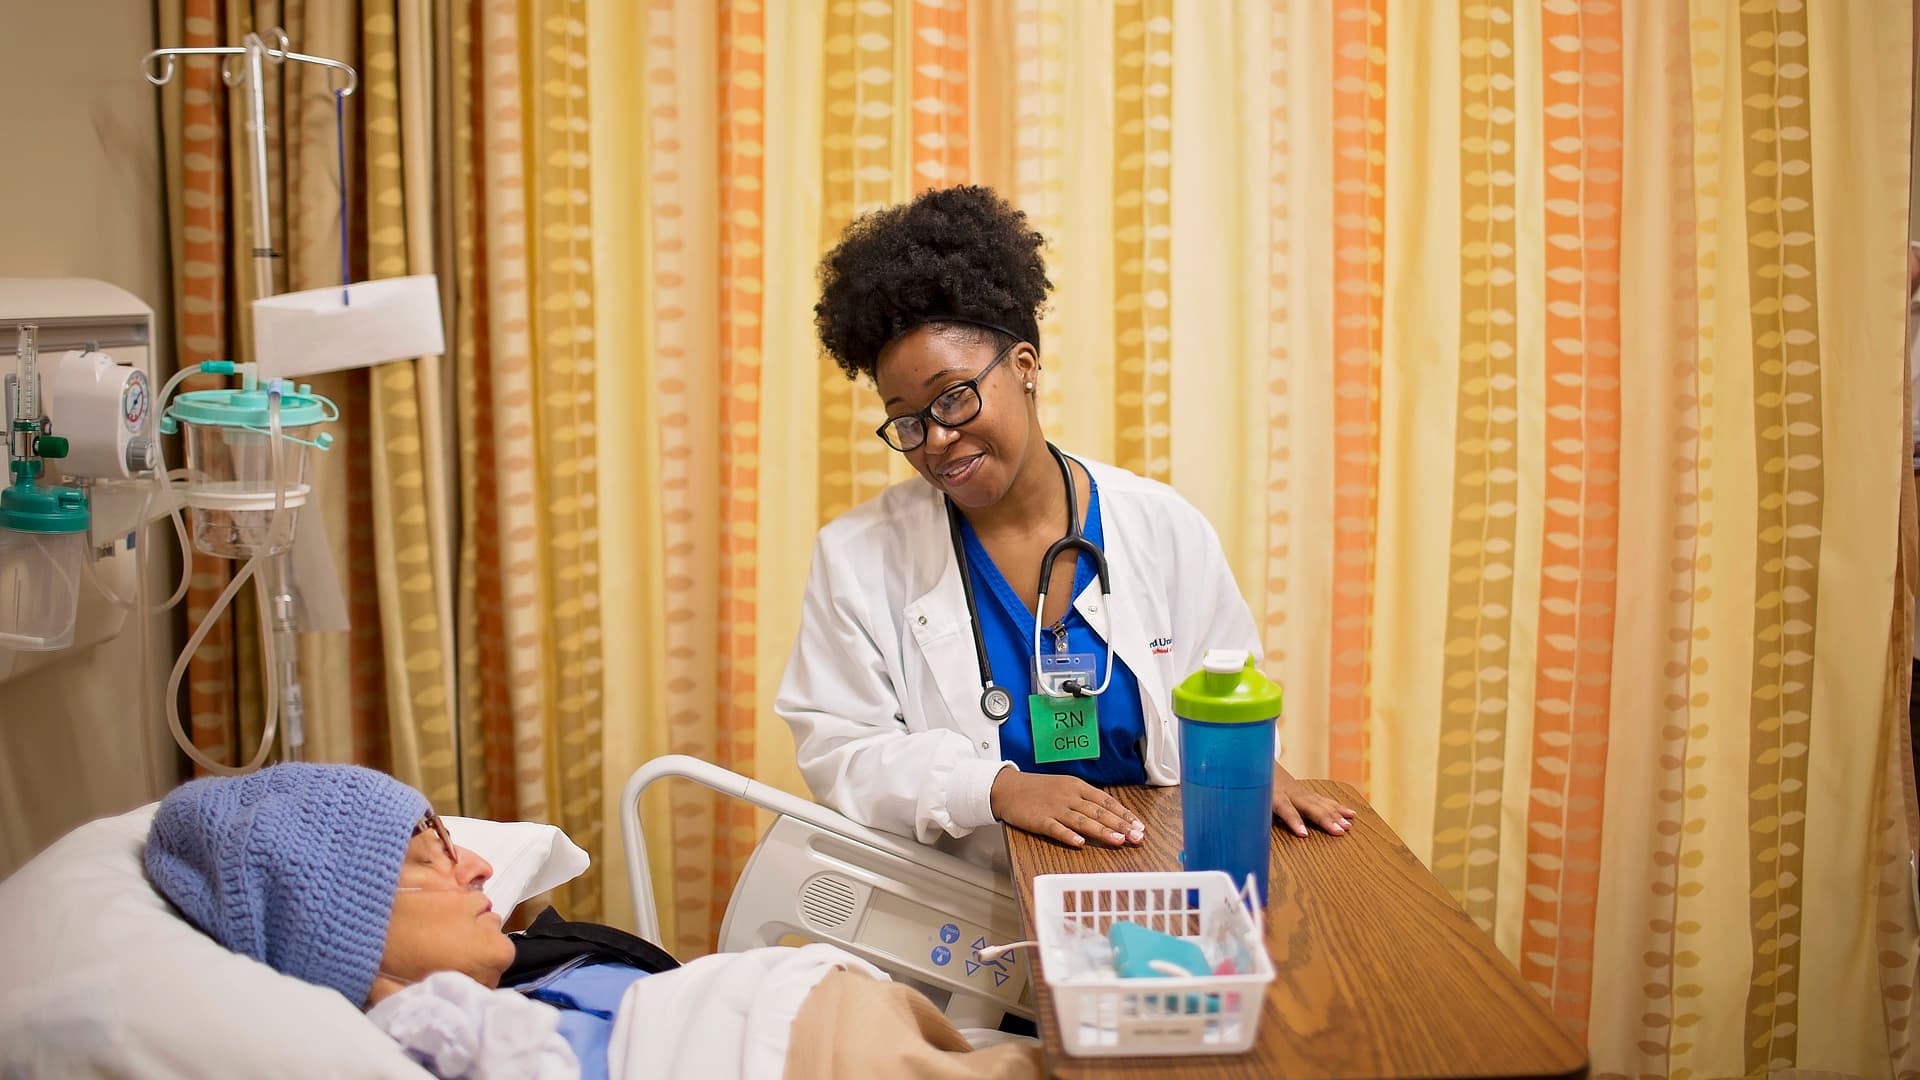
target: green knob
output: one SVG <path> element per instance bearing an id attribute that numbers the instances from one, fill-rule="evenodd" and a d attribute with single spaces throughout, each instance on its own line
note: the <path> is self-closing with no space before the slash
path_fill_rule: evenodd
<path id="1" fill-rule="evenodd" d="M 65 458 L 68 454 L 69 444 L 67 438 L 51 435 L 43 435 L 36 438 L 34 443 L 35 453 L 42 458 L 57 459 Z"/>

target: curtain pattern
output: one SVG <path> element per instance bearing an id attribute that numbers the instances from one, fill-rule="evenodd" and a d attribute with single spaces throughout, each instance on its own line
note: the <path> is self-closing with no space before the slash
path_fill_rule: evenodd
<path id="1" fill-rule="evenodd" d="M 702 227 L 717 211 L 719 154 L 700 155 L 702 121 L 714 121 L 720 99 L 737 92 L 730 74 L 721 93 L 702 99 L 687 84 L 718 77 L 712 67 L 688 79 L 679 73 L 688 53 L 678 44 L 688 39 L 670 0 L 653 0 L 645 14 L 645 178 L 649 194 L 644 221 L 652 270 L 633 288 L 649 307 L 645 355 L 653 357 L 653 377 L 631 380 L 659 414 L 657 468 L 637 471 L 658 476 L 662 565 L 658 648 L 664 651 L 662 702 L 671 751 L 738 767 L 751 764 L 752 728 L 738 723 L 728 732 L 715 723 L 721 635 L 751 625 L 734 610 L 721 614 L 699 584 L 719 579 L 717 459 L 722 440 L 694 436 L 722 431 L 716 372 L 700 359 L 718 351 L 719 274 Z M 683 953 L 718 923 L 729 889 L 720 872 L 735 863 L 709 853 L 751 840 L 731 835 L 746 824 L 719 800 L 688 784 L 669 790 L 673 877 L 661 891 L 669 943 Z M 733 125 L 759 119 L 729 112 L 728 145 L 737 135 Z M 732 656 L 729 669 L 752 675 L 745 657 Z M 595 137 L 607 134 L 601 113 L 595 118 Z M 690 940 L 684 927 L 700 928 Z"/>
<path id="2" fill-rule="evenodd" d="M 353 623 L 350 634 L 302 634 L 300 645 L 310 760 L 348 760 L 384 769 L 422 789 L 441 811 L 553 820 L 590 851 L 603 851 L 595 355 L 585 3 L 471 0 L 438 10 L 416 0 L 365 0 L 351 5 L 183 0 L 162 13 L 163 44 L 220 45 L 281 25 L 295 48 L 354 64 L 360 91 L 345 102 L 349 254 L 354 279 L 437 272 L 447 313 L 451 366 L 432 356 L 314 379 L 343 409 L 334 452 L 316 455 L 316 493 L 307 510 L 323 519 Z M 231 223 L 247 221 L 241 89 L 220 93 L 217 66 L 184 62 L 165 103 L 183 360 L 247 356 L 251 240 Z M 268 62 L 270 180 L 279 289 L 313 288 L 338 280 L 341 254 L 335 103 L 323 71 Z M 222 625 L 195 659 L 190 690 L 196 742 L 232 757 L 258 733 L 260 684 L 250 636 Z M 601 908 L 598 866 L 555 898 L 574 918 L 596 918 Z M 233 568 L 199 557 L 188 617 L 196 622 Z"/>
<path id="3" fill-rule="evenodd" d="M 662 621 L 606 647 L 662 657 L 669 745 L 802 792 L 770 697 L 794 631 L 812 529 L 905 473 L 871 438 L 879 405 L 818 355 L 810 324 L 814 263 L 856 214 L 938 183 L 983 182 L 1007 192 L 1045 234 L 1056 293 L 1043 319 L 1043 416 L 1062 446 L 1170 481 L 1215 521 L 1288 695 L 1285 753 L 1294 771 L 1355 782 L 1589 1046 L 1596 1075 L 1751 1075 L 1800 1068 L 1880 1076 L 1911 1071 L 1916 935 L 1906 889 L 1912 781 L 1899 756 L 1905 633 L 1893 593 L 1902 428 L 1899 225 L 1906 218 L 1911 12 L 1897 3 L 1628 5 L 1602 0 L 1084 5 L 1061 0 L 815 0 L 771 7 L 650 0 L 642 25 L 645 77 L 591 114 L 597 139 L 640 130 L 636 231 L 638 277 L 620 282 L 650 313 L 632 383 L 657 436 L 637 453 L 663 508 L 634 599 Z M 676 792 L 670 869 L 655 868 L 679 948 L 710 942 L 753 823 Z"/>
<path id="4" fill-rule="evenodd" d="M 537 361 L 534 427 L 539 489 L 536 502 L 543 573 L 544 731 L 538 747 L 547 764 L 547 785 L 556 807 L 553 819 L 592 851 L 605 850 L 601 835 L 600 591 L 595 394 L 599 349 L 594 330 L 593 240 L 587 93 L 585 0 L 540 0 L 523 13 L 523 30 L 534 57 L 527 86 L 539 88 L 532 109 L 530 163 L 537 164 L 529 224 L 536 290 L 532 325 Z M 599 875 L 588 875 L 566 887 L 569 911 L 601 912 Z"/>
<path id="5" fill-rule="evenodd" d="M 1801 1067 L 1877 1076 L 1912 1072 L 1916 935 L 1906 879 L 1915 806 L 1899 714 L 1906 682 L 1901 477 L 1899 228 L 1906 205 L 1911 13 L 1897 3 L 1621 5 L 1608 0 L 1081 5 L 1067 0 L 795 0 L 793 4 L 470 0 L 435 23 L 415 0 L 244 5 L 184 0 L 162 12 L 168 43 L 215 44 L 271 23 L 360 67 L 364 92 L 348 105 L 355 276 L 438 270 L 450 305 L 450 370 L 427 358 L 321 381 L 346 411 L 341 453 L 323 463 L 318 501 L 350 596 L 355 632 L 301 642 L 314 755 L 386 766 L 468 813 L 556 820 L 602 864 L 561 898 L 571 916 L 619 918 L 608 795 L 640 759 L 670 748 L 803 791 L 770 699 L 794 631 L 812 529 L 907 472 L 871 438 L 878 403 L 820 357 L 811 333 L 812 265 L 854 216 L 937 183 L 984 182 L 1008 192 L 1050 239 L 1042 407 L 1057 442 L 1175 484 L 1216 523 L 1288 695 L 1285 752 L 1294 771 L 1353 780 L 1592 1049 L 1596 1075 L 1751 1075 Z M 212 66 L 185 65 L 165 105 L 183 359 L 245 351 L 248 282 L 231 106 Z M 672 946 L 691 953 L 709 944 L 757 823 L 740 807 L 674 788 L 649 826 Z M 272 183 L 285 289 L 326 284 L 336 210 L 322 84 L 276 70 Z M 192 672 L 195 739 L 235 753 L 249 708 L 244 642 L 215 636 Z M 602 520 L 626 522 L 619 576 L 602 573 Z M 199 559 L 192 603 L 205 606 L 231 569 Z M 448 462 L 438 409 L 450 378 L 457 436 Z M 610 97 L 588 92 L 612 62 L 636 68 Z M 601 670 L 605 653 L 658 676 L 652 685 Z M 598 468 L 601 442 L 633 449 L 619 471 Z"/>
<path id="6" fill-rule="evenodd" d="M 1115 125 L 1113 214 L 1115 389 L 1113 397 L 1116 456 L 1137 465 L 1142 474 L 1163 481 L 1170 477 L 1168 405 L 1171 343 L 1170 298 L 1171 199 L 1167 184 L 1172 164 L 1172 103 L 1171 0 L 1120 0 L 1114 6 L 1113 68 Z"/>
<path id="7" fill-rule="evenodd" d="M 431 383 L 423 389 L 420 360 L 400 360 L 369 371 L 369 443 L 380 451 L 372 455 L 373 526 L 382 637 L 387 644 L 386 714 L 392 773 L 423 791 L 437 806 L 456 805 L 458 794 L 452 750 L 451 705 L 446 692 L 447 658 L 441 646 L 442 613 L 438 604 L 430 519 L 438 510 L 428 496 L 431 441 L 422 422 L 435 395 Z M 416 166 L 430 108 L 420 99 L 421 86 L 403 80 L 402 59 L 418 46 L 419 23 L 411 18 L 403 25 L 397 0 L 363 0 L 360 107 L 365 119 L 369 269 L 374 278 L 411 274 L 423 254 L 431 261 L 430 217 Z"/>
<path id="8" fill-rule="evenodd" d="M 584 4 L 560 0 L 479 0 L 453 6 L 454 93 L 470 100 L 454 107 L 455 264 L 441 279 L 455 283 L 455 357 L 463 522 L 458 563 L 464 635 L 458 644 L 466 793 L 487 816 L 552 821 L 589 851 L 603 852 L 602 723 L 595 397 L 597 342 L 594 335 L 590 169 Z M 555 900 L 573 919 L 600 917 L 603 872 L 600 865 L 557 891 Z"/>

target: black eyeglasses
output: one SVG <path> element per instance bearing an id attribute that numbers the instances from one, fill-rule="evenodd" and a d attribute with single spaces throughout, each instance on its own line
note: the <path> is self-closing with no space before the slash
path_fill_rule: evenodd
<path id="1" fill-rule="evenodd" d="M 929 419 L 947 428 L 958 428 L 978 417 L 983 405 L 979 384 L 1021 341 L 1016 340 L 1006 346 L 984 367 L 972 377 L 947 388 L 927 406 L 917 412 L 890 418 L 876 429 L 876 434 L 894 450 L 905 453 L 918 449 L 927 440 Z"/>

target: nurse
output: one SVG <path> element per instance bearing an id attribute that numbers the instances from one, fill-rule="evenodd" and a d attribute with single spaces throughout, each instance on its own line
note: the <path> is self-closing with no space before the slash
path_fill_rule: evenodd
<path id="1" fill-rule="evenodd" d="M 1005 859 L 997 822 L 1073 845 L 1139 843 L 1143 825 L 1105 786 L 1178 783 L 1178 739 L 1170 688 L 1195 669 L 1208 648 L 1259 649 L 1255 627 L 1211 524 L 1173 489 L 1112 466 L 1067 455 L 1047 443 L 1036 402 L 1044 369 L 1037 318 L 1049 290 L 1040 237 L 1018 211 L 988 188 L 962 187 L 929 192 L 856 221 L 823 261 L 816 324 L 823 346 L 850 378 L 871 380 L 888 417 L 875 433 L 920 474 L 830 522 L 817 535 L 798 636 L 774 705 L 794 732 L 800 768 L 816 798 L 863 824 L 914 836 L 987 866 Z M 1310 824 L 1337 835 L 1349 829 L 1353 811 L 1303 787 L 1277 767 L 1273 812 L 1298 835 Z"/>

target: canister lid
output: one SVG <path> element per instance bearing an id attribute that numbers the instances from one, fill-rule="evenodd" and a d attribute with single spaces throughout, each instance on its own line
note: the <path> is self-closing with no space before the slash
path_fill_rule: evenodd
<path id="1" fill-rule="evenodd" d="M 67 534 L 85 532 L 91 523 L 86 492 L 78 488 L 54 485 L 40 485 L 28 478 L 12 484 L 0 492 L 0 528 L 22 532 L 46 534 Z"/>
<path id="2" fill-rule="evenodd" d="M 269 394 L 264 390 L 211 389 L 177 394 L 167 409 L 168 415 L 181 422 L 206 426 L 223 426 L 264 429 L 269 426 Z M 335 417 L 326 398 L 298 393 L 282 393 L 279 420 L 283 429 L 302 427 L 331 420 Z"/>

